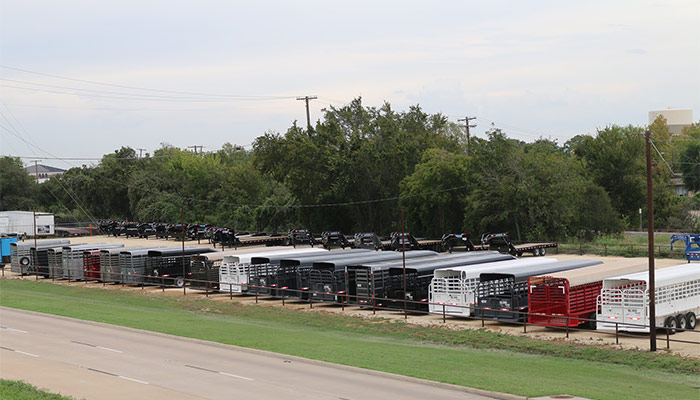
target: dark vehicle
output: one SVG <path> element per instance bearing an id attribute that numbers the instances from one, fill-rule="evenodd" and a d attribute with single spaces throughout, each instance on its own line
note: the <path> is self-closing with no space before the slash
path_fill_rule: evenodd
<path id="1" fill-rule="evenodd" d="M 290 245 L 296 247 L 297 245 L 308 244 L 313 247 L 316 242 L 314 236 L 310 230 L 302 229 L 297 229 L 288 231 L 287 239 L 284 245 Z"/>
<path id="2" fill-rule="evenodd" d="M 350 243 L 342 232 L 336 231 L 329 232 L 323 232 L 321 238 L 322 244 L 324 248 L 329 249 L 334 246 L 342 247 L 340 248 L 345 249 L 345 247 L 350 247 Z"/>
<path id="3" fill-rule="evenodd" d="M 407 232 L 394 232 L 390 234 L 391 245 L 392 249 L 396 251 L 400 251 L 405 248 L 405 250 L 410 250 L 419 248 L 419 243 L 411 233 Z"/>
<path id="4" fill-rule="evenodd" d="M 477 297 L 477 303 L 483 310 L 484 318 L 507 321 L 521 321 L 525 319 L 525 315 L 517 312 L 528 312 L 528 288 L 527 281 L 529 277 L 601 264 L 601 261 L 585 260 L 574 260 L 525 266 L 515 271 L 480 273 L 480 280 L 476 291 Z"/>
<path id="5" fill-rule="evenodd" d="M 180 248 L 173 248 L 154 250 L 149 250 L 146 262 L 145 274 L 149 276 L 146 281 L 156 283 L 162 283 L 161 277 L 168 278 L 164 280 L 166 284 L 173 284 L 178 287 L 183 287 L 185 284 L 185 279 L 189 278 L 191 273 L 190 268 L 190 263 L 192 256 L 217 251 L 213 249 L 196 247 L 186 247 L 184 251 Z M 184 268 L 183 265 L 183 252 L 184 254 Z"/>
<path id="6" fill-rule="evenodd" d="M 451 253 L 454 248 L 461 247 L 465 247 L 466 251 L 484 250 L 483 246 L 476 247 L 471 240 L 467 233 L 456 234 L 452 233 L 450 234 L 444 234 L 441 240 L 443 248 L 450 253 Z"/>
<path id="7" fill-rule="evenodd" d="M 156 231 L 155 224 L 153 223 L 143 223 L 138 225 L 137 229 L 138 237 L 141 238 L 147 238 L 150 236 L 155 236 L 157 232 Z"/>
<path id="8" fill-rule="evenodd" d="M 532 243 L 517 245 L 513 244 L 508 233 L 500 233 L 490 234 L 483 234 L 481 240 L 483 247 L 486 247 L 490 250 L 497 251 L 514 255 L 521 257 L 525 253 L 531 253 L 535 256 L 544 256 L 546 253 L 546 248 L 552 248 L 557 247 L 557 243 L 552 242 Z"/>
<path id="9" fill-rule="evenodd" d="M 353 244 L 355 248 L 363 248 L 375 250 L 379 250 L 383 248 L 383 244 L 379 237 L 374 233 L 356 233 L 354 236 L 354 242 Z"/>
<path id="10" fill-rule="evenodd" d="M 314 300 L 331 302 L 340 301 L 346 301 L 346 268 L 348 265 L 366 262 L 385 262 L 402 259 L 404 255 L 394 252 L 388 252 L 378 253 L 372 252 L 368 254 L 359 254 L 355 256 L 337 260 L 314 261 L 309 272 L 308 284 Z M 411 251 L 405 253 L 406 259 L 412 259 L 420 257 L 425 257 L 437 255 L 437 253 L 432 251 Z"/>

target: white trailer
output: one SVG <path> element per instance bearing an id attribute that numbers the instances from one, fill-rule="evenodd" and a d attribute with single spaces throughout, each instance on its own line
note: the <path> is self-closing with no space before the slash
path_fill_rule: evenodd
<path id="1" fill-rule="evenodd" d="M 322 248 L 308 248 L 298 249 L 289 248 L 281 250 L 277 249 L 267 251 L 258 249 L 258 252 L 239 252 L 239 254 L 225 256 L 219 270 L 219 291 L 226 292 L 241 293 L 247 289 L 248 277 L 251 259 L 254 257 L 261 257 L 287 255 L 297 255 L 321 253 L 329 251 Z"/>
<path id="2" fill-rule="evenodd" d="M 26 211 L 0 211 L 0 233 L 9 234 L 14 234 L 30 236 L 47 236 L 55 234 L 54 223 L 54 215 L 49 213 Z"/>
<path id="3" fill-rule="evenodd" d="M 93 243 L 95 244 L 72 245 L 64 246 L 62 252 L 62 276 L 58 276 L 67 279 L 82 280 L 84 276 L 83 252 L 87 250 L 97 250 L 113 248 L 123 248 L 125 244 L 119 243 Z"/>
<path id="4" fill-rule="evenodd" d="M 471 310 L 476 302 L 476 290 L 479 284 L 480 274 L 484 272 L 501 272 L 534 265 L 542 265 L 557 262 L 555 258 L 543 257 L 545 258 L 529 258 L 501 261 L 484 264 L 461 266 L 434 270 L 434 276 L 429 287 L 429 312 L 443 314 L 443 305 L 445 314 L 467 317 L 471 315 Z"/>
<path id="5" fill-rule="evenodd" d="M 600 295 L 597 299 L 597 330 L 620 330 L 634 332 L 649 332 L 651 323 L 656 327 L 695 329 L 697 316 L 700 311 L 700 266 L 696 263 L 687 263 L 661 269 L 655 270 L 655 306 L 656 312 L 654 318 L 649 318 L 649 297 L 648 288 L 649 276 L 648 271 L 630 274 L 604 279 Z"/>

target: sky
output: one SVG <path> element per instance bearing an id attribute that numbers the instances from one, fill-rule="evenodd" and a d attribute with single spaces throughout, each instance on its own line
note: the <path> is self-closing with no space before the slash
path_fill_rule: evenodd
<path id="1" fill-rule="evenodd" d="M 472 133 L 478 136 L 495 126 L 514 138 L 529 141 L 542 137 L 563 142 L 578 134 L 591 134 L 611 124 L 646 126 L 649 111 L 668 108 L 692 109 L 694 121 L 700 120 L 700 1 L 632 1 L 324 1 L 80 1 L 0 0 L 0 155 L 42 157 L 41 163 L 63 168 L 88 163 L 125 145 L 151 153 L 165 143 L 182 148 L 197 145 L 211 152 L 227 142 L 247 146 L 267 131 L 283 133 L 296 121 L 304 127 L 307 113 L 299 96 L 318 96 L 309 103 L 312 122 L 321 119 L 324 108 L 341 106 L 360 96 L 364 105 L 378 107 L 388 101 L 396 111 L 418 104 L 427 113 L 442 113 L 454 122 L 466 116 L 475 117 Z"/>

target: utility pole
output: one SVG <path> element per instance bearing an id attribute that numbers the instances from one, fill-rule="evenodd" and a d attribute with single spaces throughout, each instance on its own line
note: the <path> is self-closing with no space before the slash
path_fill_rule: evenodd
<path id="1" fill-rule="evenodd" d="M 655 300 L 655 270 L 654 247 L 654 223 L 653 196 L 653 191 L 651 169 L 651 141 L 650 132 L 647 130 L 645 134 L 646 144 L 647 195 L 648 199 L 648 269 L 649 281 L 648 285 L 649 305 L 650 344 L 650 351 L 655 352 L 657 348 L 656 337 L 656 323 Z"/>
<path id="2" fill-rule="evenodd" d="M 474 128 L 478 125 L 474 124 L 472 125 L 468 122 L 477 118 L 475 117 L 470 117 L 466 116 L 466 117 L 462 119 L 458 119 L 458 122 L 464 122 L 465 124 L 466 133 L 467 137 L 467 154 L 469 157 L 470 153 L 470 128 Z"/>
<path id="3" fill-rule="evenodd" d="M 197 151 L 198 147 L 200 151 L 199 155 L 203 154 L 203 150 L 204 146 L 200 145 L 192 145 L 194 146 L 190 146 L 186 147 L 189 149 L 193 149 L 195 155 L 198 154 Z"/>
<path id="4" fill-rule="evenodd" d="M 35 243 L 34 249 L 35 247 L 35 254 L 37 254 L 37 260 L 34 260 L 34 263 L 38 263 L 38 258 L 37 237 L 36 214 L 36 206 L 34 206 L 33 215 L 34 245 Z M 35 160 L 35 175 L 36 183 L 38 184 L 39 182 L 38 167 L 38 160 Z M 35 265 L 36 271 L 36 279 L 38 282 L 38 264 Z M 20 269 L 21 271 L 21 266 Z"/>
<path id="5" fill-rule="evenodd" d="M 303 97 L 297 97 L 297 100 L 304 100 L 306 105 L 307 125 L 307 130 L 311 130 L 310 118 L 309 105 L 309 100 L 317 99 L 317 96 L 305 96 Z"/>
<path id="6" fill-rule="evenodd" d="M 137 148 L 138 151 L 139 149 L 139 159 L 143 158 L 142 157 L 142 152 L 147 149 L 143 148 Z"/>

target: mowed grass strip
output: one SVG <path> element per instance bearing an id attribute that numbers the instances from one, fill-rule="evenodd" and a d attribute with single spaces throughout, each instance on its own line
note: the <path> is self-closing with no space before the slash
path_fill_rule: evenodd
<path id="1" fill-rule="evenodd" d="M 19 381 L 0 379 L 0 399 L 7 400 L 74 400 L 74 398 L 48 392 L 25 382 Z"/>
<path id="2" fill-rule="evenodd" d="M 259 306 L 253 306 L 165 296 L 56 285 L 44 282 L 0 280 L 0 305 L 43 312 L 264 350 L 455 384 L 528 396 L 542 396 L 563 393 L 595 399 L 634 399 L 643 394 L 645 398 L 699 398 L 699 361 L 670 356 L 572 345 L 567 343 L 551 343 L 481 331 L 454 331 L 432 327 L 413 327 L 404 323 Z M 629 365 L 592 361 L 587 359 L 605 359 L 606 355 L 613 359 L 626 360 Z M 496 348 L 507 348 L 511 350 L 487 350 L 490 343 Z M 563 357 L 568 350 L 579 359 Z M 637 366 L 644 364 L 653 368 Z"/>

